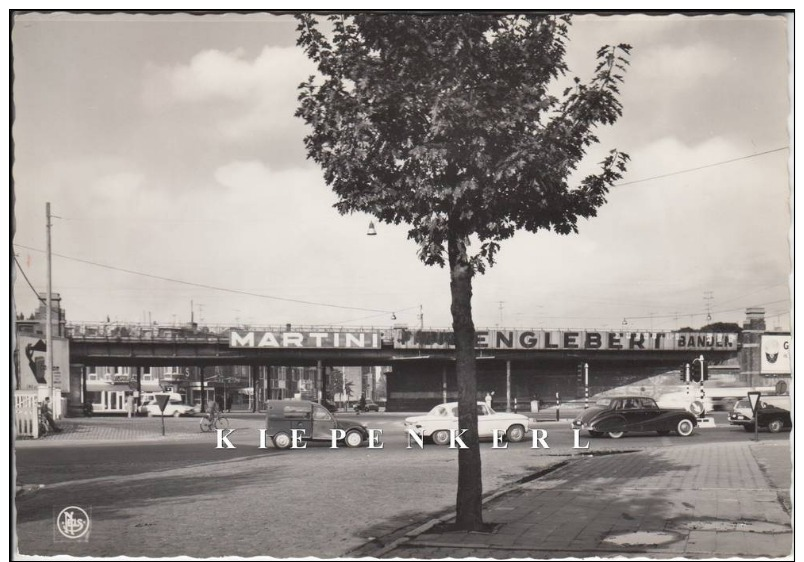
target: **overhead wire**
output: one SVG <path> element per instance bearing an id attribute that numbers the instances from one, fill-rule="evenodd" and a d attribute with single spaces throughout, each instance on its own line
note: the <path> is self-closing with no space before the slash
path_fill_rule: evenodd
<path id="1" fill-rule="evenodd" d="M 38 300 L 42 303 L 46 303 L 46 299 L 42 298 L 39 294 L 39 292 L 35 289 L 33 285 L 25 273 L 25 272 L 18 260 L 16 255 L 14 255 L 14 260 L 17 265 L 17 269 L 18 269 L 29 286 L 36 296 Z"/>
<path id="2" fill-rule="evenodd" d="M 280 301 L 301 304 L 349 310 L 354 310 L 387 314 L 393 314 L 394 310 L 384 310 L 327 303 L 281 297 L 222 287 L 161 276 L 118 267 L 52 252 L 51 255 L 64 259 L 107 269 L 154 279 L 206 289 Z M 29 250 L 44 253 L 44 251 L 39 249 L 16 243 L 15 246 Z"/>

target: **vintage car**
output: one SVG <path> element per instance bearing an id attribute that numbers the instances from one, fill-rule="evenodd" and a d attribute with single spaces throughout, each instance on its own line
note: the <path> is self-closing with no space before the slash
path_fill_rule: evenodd
<path id="1" fill-rule="evenodd" d="M 426 438 L 430 438 L 436 445 L 447 445 L 450 441 L 450 430 L 459 430 L 458 421 L 458 402 L 452 402 L 437 405 L 424 415 L 409 417 L 405 419 L 405 429 L 412 429 Z M 492 437 L 495 429 L 502 431 L 507 441 L 518 442 L 523 440 L 528 429 L 529 418 L 520 414 L 496 412 L 483 402 L 477 402 L 478 422 L 478 437 L 483 438 Z"/>
<path id="2" fill-rule="evenodd" d="M 757 421 L 759 428 L 766 428 L 772 433 L 777 433 L 785 429 L 792 428 L 791 410 L 791 401 L 789 396 L 784 395 L 776 396 L 761 396 L 758 404 Z M 755 431 L 754 415 L 748 397 L 738 401 L 729 417 L 729 424 L 734 425 L 741 425 L 747 433 Z"/>
<path id="3" fill-rule="evenodd" d="M 661 435 L 668 435 L 672 430 L 682 436 L 689 436 L 697 424 L 697 418 L 691 413 L 683 409 L 661 409 L 652 398 L 637 396 L 599 398 L 594 405 L 579 415 L 572 423 L 573 429 L 586 429 L 591 437 L 599 437 L 607 434 L 612 438 L 619 438 L 630 432 L 656 432 Z"/>
<path id="4" fill-rule="evenodd" d="M 156 396 L 144 400 L 139 408 L 139 413 L 150 417 L 163 415 L 176 417 L 183 416 L 192 416 L 199 412 L 196 408 L 183 402 L 179 395 L 171 395 L 163 413 L 159 406 Z"/>
<path id="5" fill-rule="evenodd" d="M 365 399 L 365 405 L 361 408 L 360 402 L 356 403 L 353 407 L 354 411 L 359 413 L 360 412 L 379 412 L 379 405 L 370 399 Z"/>
<path id="6" fill-rule="evenodd" d="M 777 433 L 785 429 L 792 429 L 791 411 L 769 404 L 761 404 L 756 416 L 758 428 L 767 428 L 770 433 Z M 754 431 L 754 424 L 752 423 L 743 426 L 746 431 Z"/>
<path id="7" fill-rule="evenodd" d="M 304 441 L 331 441 L 333 429 L 343 430 L 343 435 L 339 440 L 343 442 L 349 447 L 359 447 L 368 437 L 368 428 L 363 424 L 356 421 L 338 418 L 320 404 L 305 400 L 268 400 L 266 412 L 266 435 L 272 439 L 274 446 L 280 449 L 288 449 L 292 444 L 292 429 L 303 430 L 304 434 L 297 432 Z"/>
<path id="8" fill-rule="evenodd" d="M 744 398 L 737 401 L 729 415 L 729 425 L 746 426 L 753 426 L 753 412 L 748 398 Z M 753 427 L 751 427 L 750 431 L 753 431 Z"/>

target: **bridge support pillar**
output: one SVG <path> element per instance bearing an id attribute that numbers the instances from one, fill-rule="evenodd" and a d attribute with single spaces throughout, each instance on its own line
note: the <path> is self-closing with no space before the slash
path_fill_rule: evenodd
<path id="1" fill-rule="evenodd" d="M 204 376 L 203 366 L 197 366 L 196 368 L 199 374 L 200 389 L 201 397 L 201 411 L 202 413 L 206 412 L 206 396 Z"/>
<path id="2" fill-rule="evenodd" d="M 506 412 L 512 412 L 511 403 L 511 361 L 506 359 Z"/>
<path id="3" fill-rule="evenodd" d="M 325 387 L 323 386 L 324 378 L 323 360 L 317 360 L 316 370 L 315 387 L 315 391 L 316 401 L 320 403 L 324 400 L 325 396 Z"/>
<path id="4" fill-rule="evenodd" d="M 249 381 L 249 385 L 253 391 L 249 397 L 250 405 L 250 411 L 254 414 L 257 410 L 257 378 L 255 375 L 255 365 L 248 365 Z"/>
<path id="5" fill-rule="evenodd" d="M 138 408 L 141 404 L 141 395 L 142 391 L 141 386 L 141 374 L 142 368 L 138 365 L 136 368 L 136 404 Z"/>
<path id="6" fill-rule="evenodd" d="M 447 367 L 448 366 L 444 365 L 442 371 L 442 402 L 446 404 L 448 400 L 447 397 Z"/>
<path id="7" fill-rule="evenodd" d="M 82 407 L 86 403 L 88 399 L 87 382 L 87 366 L 83 365 L 81 369 L 81 397 Z"/>

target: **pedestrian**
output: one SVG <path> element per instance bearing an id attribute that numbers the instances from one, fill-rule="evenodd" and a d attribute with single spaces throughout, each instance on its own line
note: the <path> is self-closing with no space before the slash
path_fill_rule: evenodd
<path id="1" fill-rule="evenodd" d="M 233 401 L 233 396 L 231 393 L 227 395 L 226 402 L 226 411 L 230 413 Z"/>
<path id="2" fill-rule="evenodd" d="M 53 418 L 51 409 L 50 404 L 50 398 L 47 396 L 41 406 L 41 413 L 49 425 L 52 430 L 57 433 L 61 432 L 63 430 L 57 426 Z"/>
<path id="3" fill-rule="evenodd" d="M 366 398 L 364 394 L 360 398 L 358 406 L 358 414 L 362 411 L 366 411 Z"/>
<path id="4" fill-rule="evenodd" d="M 126 399 L 126 408 L 128 416 L 128 418 L 132 418 L 134 414 L 134 399 L 133 395 L 129 395 Z"/>
<path id="5" fill-rule="evenodd" d="M 485 397 L 485 403 L 490 410 L 492 406 L 492 402 L 494 392 L 495 391 L 487 392 L 487 393 Z"/>

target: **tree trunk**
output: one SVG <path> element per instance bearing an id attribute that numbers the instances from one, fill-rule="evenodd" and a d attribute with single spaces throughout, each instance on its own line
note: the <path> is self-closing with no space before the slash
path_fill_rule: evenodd
<path id="1" fill-rule="evenodd" d="M 466 249 L 466 240 L 450 237 L 448 248 L 450 269 L 451 307 L 456 350 L 456 366 L 459 402 L 459 428 L 468 430 L 461 436 L 467 448 L 458 450 L 458 483 L 456 509 L 456 527 L 465 530 L 481 530 L 483 526 L 482 511 L 482 493 L 481 462 L 478 433 L 477 398 L 476 384 L 475 333 L 471 309 L 473 271 L 469 262 Z"/>

